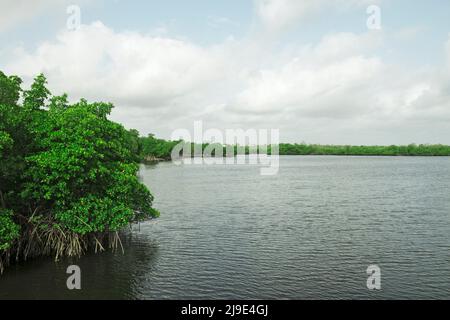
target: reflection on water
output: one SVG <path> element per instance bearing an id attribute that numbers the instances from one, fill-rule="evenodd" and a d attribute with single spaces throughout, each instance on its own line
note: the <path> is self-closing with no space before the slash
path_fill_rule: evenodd
<path id="1" fill-rule="evenodd" d="M 158 243 L 142 233 L 137 233 L 122 235 L 122 241 L 126 253 L 119 252 L 113 253 L 109 251 L 98 255 L 91 253 L 79 259 L 63 259 L 56 263 L 52 260 L 44 258 L 10 267 L 0 280 L 0 299 L 134 299 L 141 294 L 139 285 L 145 278 L 145 274 L 150 271 L 158 257 Z M 67 267 L 73 264 L 80 265 L 82 276 L 82 290 L 67 290 L 66 281 L 70 275 L 66 274 Z"/>
<path id="2" fill-rule="evenodd" d="M 74 263 L 81 265 L 83 290 L 72 293 L 65 288 L 67 260 L 57 263 L 44 259 L 10 268 L 0 280 L 0 298 L 36 298 L 199 299 L 203 298 L 292 299 L 368 298 L 379 299 L 420 298 L 450 299 L 450 158 L 362 157 L 281 157 L 280 172 L 278 176 L 261 176 L 256 166 L 176 166 L 171 163 L 161 163 L 155 166 L 141 166 L 141 177 L 155 195 L 155 205 L 162 213 L 161 218 L 144 224 L 125 240 L 126 253 L 89 255 Z M 380 265 L 382 274 L 382 291 L 368 292 L 366 269 L 371 264 Z"/>

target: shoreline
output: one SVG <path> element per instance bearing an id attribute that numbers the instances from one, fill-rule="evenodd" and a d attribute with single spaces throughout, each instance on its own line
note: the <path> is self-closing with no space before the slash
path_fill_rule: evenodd
<path id="1" fill-rule="evenodd" d="M 280 154 L 277 156 L 290 157 L 319 157 L 323 156 L 330 157 L 357 157 L 364 158 L 362 157 L 385 158 L 390 158 L 388 157 L 395 158 L 450 158 L 450 155 L 411 155 L 405 154 L 393 155 L 371 154 L 364 155 L 360 154 Z M 151 160 L 147 159 L 141 160 L 140 164 L 155 164 L 165 162 L 173 162 L 173 159 L 153 158 Z M 256 155 L 258 154 L 247 154 L 238 156 L 243 156 Z M 202 156 L 203 157 L 190 157 L 193 158 L 207 158 Z M 222 158 L 229 158 L 231 157 L 224 156 Z M 221 157 L 211 157 L 214 158 L 219 158 Z M 236 155 L 232 157 L 238 157 Z"/>

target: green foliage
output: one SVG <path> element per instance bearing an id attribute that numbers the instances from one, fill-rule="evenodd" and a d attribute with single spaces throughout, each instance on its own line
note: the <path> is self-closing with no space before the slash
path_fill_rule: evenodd
<path id="1" fill-rule="evenodd" d="M 12 146 L 13 142 L 11 138 L 8 133 L 1 131 L 0 132 L 0 160 L 4 152 Z"/>
<path id="2" fill-rule="evenodd" d="M 127 132 L 128 145 L 130 146 L 131 153 L 133 154 L 134 158 L 135 161 L 138 162 L 142 159 L 140 157 L 141 153 L 141 149 L 142 147 L 140 141 L 139 133 L 136 129 L 131 129 L 131 130 Z"/>
<path id="3" fill-rule="evenodd" d="M 40 151 L 27 157 L 26 184 L 22 195 L 33 202 L 50 208 L 59 222 L 72 231 L 82 234 L 94 232 L 117 231 L 129 223 L 152 215 L 151 206 L 153 199 L 150 193 L 137 179 L 138 166 L 134 163 L 133 145 L 130 145 L 129 133 L 122 126 L 106 119 L 112 108 L 111 104 L 99 103 L 90 104 L 83 100 L 69 107 L 59 107 L 55 106 L 49 109 L 45 121 L 41 121 L 34 132 L 38 137 L 37 146 Z M 65 101 L 61 98 L 54 100 Z"/>
<path id="4" fill-rule="evenodd" d="M 283 143 L 279 145 L 279 155 L 336 155 L 359 156 L 450 156 L 450 146 L 444 145 L 418 145 L 412 144 L 405 146 L 350 146 L 306 144 L 289 144 Z M 157 139 L 152 135 L 140 138 L 140 154 L 142 159 L 155 159 L 170 160 L 172 149 L 181 141 L 168 141 L 161 139 Z M 206 148 L 212 145 L 206 143 L 201 145 L 185 142 L 190 146 L 191 152 L 191 156 L 197 156 L 201 157 Z M 249 146 L 242 147 L 237 145 L 231 146 L 234 155 L 243 153 L 248 155 L 253 152 Z M 218 144 L 215 149 L 219 151 L 222 146 L 222 155 L 227 155 L 227 146 Z M 264 152 L 271 154 L 271 148 L 270 144 Z M 260 145 L 257 149 L 261 149 Z"/>
<path id="5" fill-rule="evenodd" d="M 325 145 L 290 144 L 279 144 L 279 151 L 280 155 L 339 155 L 362 156 L 450 156 L 450 146 L 440 145 L 417 145 L 413 144 L 406 146 L 347 146 Z"/>
<path id="6" fill-rule="evenodd" d="M 38 110 L 44 107 L 46 101 L 51 93 L 46 87 L 47 82 L 45 76 L 41 74 L 34 79 L 34 83 L 32 84 L 31 89 L 24 92 L 24 108 L 31 110 Z"/>
<path id="7" fill-rule="evenodd" d="M 13 76 L 7 77 L 4 73 L 0 71 L 0 105 L 16 105 L 20 97 L 21 88 L 20 87 L 22 81 L 18 76 Z"/>
<path id="8" fill-rule="evenodd" d="M 139 134 L 136 130 L 128 131 L 121 125 L 107 119 L 114 105 L 107 103 L 89 103 L 85 100 L 70 105 L 66 94 L 59 96 L 51 96 L 46 86 L 47 81 L 42 74 L 36 77 L 30 89 L 23 92 L 23 106 L 19 104 L 21 79 L 14 77 L 7 77 L 0 72 L 0 226 L 0 250 L 9 249 L 12 241 L 18 237 L 26 237 L 19 230 L 31 229 L 30 225 L 37 226 L 38 230 L 45 230 L 50 235 L 72 234 L 76 240 L 78 236 L 116 232 L 131 223 L 158 216 L 158 212 L 152 208 L 153 197 L 148 189 L 137 178 L 139 154 L 141 148 Z M 26 228 L 21 228 L 15 221 L 20 221 Z M 53 233 L 52 228 L 58 229 Z"/>
<path id="9" fill-rule="evenodd" d="M 4 250 L 10 248 L 12 242 L 19 237 L 20 227 L 13 220 L 13 214 L 10 210 L 0 209 L 0 254 Z"/>
<path id="10" fill-rule="evenodd" d="M 140 138 L 140 148 L 141 158 L 146 159 L 146 158 L 151 160 L 154 159 L 167 160 L 171 159 L 171 155 L 172 149 L 181 141 L 167 141 L 162 139 L 158 139 L 154 137 L 151 133 L 148 137 L 144 137 Z"/>

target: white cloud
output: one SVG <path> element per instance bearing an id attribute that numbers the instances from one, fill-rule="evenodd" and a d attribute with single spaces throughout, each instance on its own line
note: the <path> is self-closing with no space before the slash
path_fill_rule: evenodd
<path id="1" fill-rule="evenodd" d="M 291 53 L 292 57 L 288 61 L 269 69 L 263 69 L 256 73 L 249 75 L 244 84 L 244 88 L 237 96 L 231 107 L 235 111 L 244 113 L 275 112 L 288 109 L 304 115 L 320 115 L 318 101 L 324 101 L 323 106 L 327 111 L 336 104 L 331 101 L 324 103 L 328 99 L 338 98 L 345 101 L 347 95 L 354 96 L 350 91 L 368 84 L 384 72 L 384 66 L 378 58 L 364 55 L 368 50 L 375 48 L 380 44 L 380 40 L 376 34 L 366 34 L 358 35 L 350 33 L 341 33 L 326 36 L 316 45 L 306 45 L 298 48 L 297 52 Z M 349 114 L 352 110 L 348 105 L 328 114 L 332 116 L 342 117 L 339 113 Z"/>
<path id="2" fill-rule="evenodd" d="M 369 143 L 450 142 L 442 139 L 450 134 L 442 120 L 450 118 L 450 70 L 440 71 L 436 69 L 412 70 L 390 65 L 375 53 L 384 42 L 379 33 L 338 33 L 326 35 L 316 43 L 289 46 L 289 50 L 261 47 L 261 42 L 250 39 L 237 41 L 230 39 L 216 46 L 199 46 L 187 40 L 180 40 L 167 35 L 161 36 L 136 32 L 117 32 L 97 21 L 76 31 L 61 31 L 55 40 L 42 43 L 33 52 L 17 47 L 12 55 L 0 57 L 0 68 L 11 74 L 18 74 L 28 81 L 41 71 L 47 75 L 52 92 L 57 95 L 67 91 L 74 98 L 84 97 L 93 100 L 112 101 L 115 105 L 114 118 L 129 127 L 138 128 L 142 133 L 153 132 L 168 138 L 172 130 L 179 128 L 191 128 L 194 120 L 203 120 L 207 126 L 221 128 L 247 127 L 280 128 L 284 140 L 330 143 Z M 432 128 L 435 133 L 419 132 L 416 128 Z M 446 47 L 450 67 L 450 35 Z M 440 141 L 432 141 L 432 137 L 439 137 Z"/>
<path id="3" fill-rule="evenodd" d="M 450 120 L 450 75 L 435 68 L 423 69 L 412 69 L 388 64 L 371 51 L 383 43 L 376 34 L 370 33 L 358 35 L 350 33 L 340 33 L 326 36 L 318 44 L 304 46 L 285 63 L 253 73 L 243 83 L 242 88 L 228 108 L 246 118 L 251 118 L 262 114 L 262 117 L 273 119 L 273 123 L 282 123 L 287 138 L 294 136 L 312 137 L 320 142 L 349 143 L 371 143 L 450 142 L 447 138 L 449 132 L 442 121 Z M 331 136 L 320 137 L 325 132 L 331 133 Z M 386 142 L 387 136 L 390 136 L 390 141 Z"/>
<path id="4" fill-rule="evenodd" d="M 47 42 L 40 45 L 36 52 L 30 53 L 18 49 L 13 60 L 8 67 L 11 73 L 16 73 L 30 78 L 40 72 L 44 72 L 48 77 L 49 82 L 55 92 L 67 91 L 78 97 L 100 98 L 131 106 L 140 106 L 144 103 L 149 106 L 166 104 L 176 97 L 182 96 L 213 80 L 220 67 L 213 49 L 209 50 L 185 41 L 168 38 L 148 36 L 133 32 L 117 33 L 100 22 L 96 22 L 77 31 L 64 31 L 59 34 L 56 42 Z"/>
<path id="5" fill-rule="evenodd" d="M 346 116 L 357 115 L 357 106 L 342 105 L 336 106 L 336 98 L 347 100 L 352 96 L 352 90 L 358 90 L 361 84 L 369 83 L 373 77 L 384 70 L 381 62 L 375 58 L 367 58 L 360 56 L 354 56 L 342 60 L 320 65 L 313 65 L 296 58 L 278 70 L 262 70 L 258 76 L 248 80 L 248 87 L 238 95 L 235 108 L 242 112 L 276 112 L 290 110 L 308 116 L 326 114 L 331 117 L 341 117 L 343 112 Z"/>

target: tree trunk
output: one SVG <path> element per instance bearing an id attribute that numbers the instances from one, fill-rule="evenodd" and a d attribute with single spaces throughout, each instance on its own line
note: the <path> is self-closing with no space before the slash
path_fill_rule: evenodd
<path id="1" fill-rule="evenodd" d="M 6 209 L 6 205 L 4 199 L 2 191 L 0 189 L 0 202 L 1 208 Z"/>

